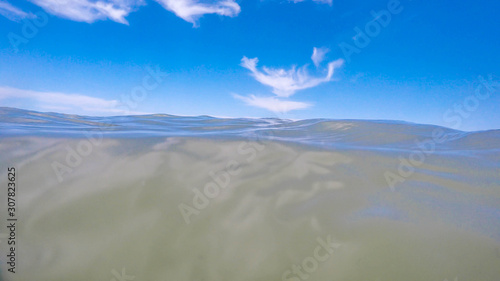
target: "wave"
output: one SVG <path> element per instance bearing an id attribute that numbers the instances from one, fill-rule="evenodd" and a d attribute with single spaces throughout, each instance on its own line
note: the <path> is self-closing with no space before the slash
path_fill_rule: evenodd
<path id="1" fill-rule="evenodd" d="M 162 115 L 91 117 L 0 108 L 0 186 L 8 186 L 7 167 L 15 167 L 17 180 L 16 274 L 9 273 L 7 243 L 0 243 L 2 277 L 6 280 L 246 280 L 497 280 L 500 258 L 500 131 L 465 132 L 437 126 L 388 121 L 332 120 L 228 119 L 205 116 L 189 117 Z M 7 222 L 7 201 L 0 201 L 0 221 Z"/>

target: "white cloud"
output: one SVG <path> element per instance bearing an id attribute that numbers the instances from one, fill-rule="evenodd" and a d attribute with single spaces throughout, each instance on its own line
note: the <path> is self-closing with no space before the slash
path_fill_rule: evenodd
<path id="1" fill-rule="evenodd" d="M 76 21 L 91 23 L 96 21 L 109 19 L 122 24 L 129 24 L 125 18 L 139 6 L 145 5 L 146 0 L 28 0 L 41 7 L 49 13 L 64 18 Z M 222 16 L 236 17 L 240 12 L 241 8 L 235 0 L 153 0 L 159 3 L 166 9 L 174 13 L 179 17 L 196 26 L 199 18 L 207 14 L 216 14 Z M 314 2 L 332 5 L 332 0 L 313 0 Z M 2 3 L 12 7 L 9 3 L 0 2 L 0 14 L 5 15 L 2 11 Z M 290 0 L 290 2 L 298 3 L 305 0 Z"/>
<path id="2" fill-rule="evenodd" d="M 303 109 L 313 106 L 309 103 L 299 102 L 287 100 L 283 100 L 275 97 L 259 97 L 252 95 L 248 97 L 241 96 L 236 94 L 233 94 L 234 97 L 243 101 L 248 105 L 262 108 L 278 113 L 284 113 L 293 110 Z"/>
<path id="3" fill-rule="evenodd" d="M 333 1 L 334 0 L 312 0 L 315 2 L 319 3 L 332 5 Z M 306 0 L 289 0 L 292 2 L 297 3 L 305 1 Z"/>
<path id="4" fill-rule="evenodd" d="M 96 113 L 117 114 L 143 114 L 140 112 L 131 112 L 117 100 L 109 100 L 78 94 L 70 94 L 54 92 L 43 92 L 7 87 L 0 87 L 0 100 L 5 104 L 5 100 L 16 101 L 23 101 L 24 104 L 34 104 L 41 110 L 57 110 L 64 113 L 87 114 L 92 115 Z"/>
<path id="5" fill-rule="evenodd" d="M 332 5 L 333 1 L 334 0 L 313 0 L 314 2 L 326 4 Z"/>
<path id="6" fill-rule="evenodd" d="M 273 93 L 279 97 L 288 97 L 294 94 L 296 91 L 314 87 L 322 83 L 330 81 L 334 73 L 334 70 L 342 66 L 344 61 L 341 59 L 336 60 L 329 63 L 327 69 L 327 74 L 323 77 L 316 77 L 310 76 L 307 70 L 307 64 L 299 68 L 295 66 L 288 70 L 282 69 L 275 69 L 264 67 L 262 68 L 263 72 L 257 69 L 258 58 L 250 59 L 246 57 L 243 57 L 241 65 L 251 71 L 251 75 L 258 81 L 263 84 L 273 88 Z"/>
<path id="7" fill-rule="evenodd" d="M 318 85 L 332 80 L 335 69 L 341 67 L 344 62 L 341 58 L 334 61 L 329 62 L 326 69 L 318 69 L 319 65 L 324 59 L 325 55 L 329 50 L 325 48 L 313 48 L 312 60 L 316 66 L 318 71 L 326 72 L 326 76 L 316 77 L 309 75 L 307 68 L 307 64 L 299 68 L 295 66 L 288 70 L 280 68 L 278 69 L 269 68 L 264 66 L 261 71 L 257 68 L 258 58 L 254 58 L 250 59 L 244 56 L 241 61 L 241 65 L 251 71 L 251 75 L 259 82 L 263 84 L 271 87 L 273 92 L 278 98 L 274 97 L 257 97 L 253 95 L 246 97 L 237 95 L 233 95 L 234 97 L 244 101 L 248 105 L 264 108 L 274 112 L 285 112 L 298 109 L 304 109 L 312 106 L 310 103 L 298 102 L 282 99 L 292 96 L 296 91 L 314 87 Z"/>
<path id="8" fill-rule="evenodd" d="M 129 24 L 125 18 L 127 16 L 138 7 L 145 4 L 145 0 L 30 0 L 50 13 L 58 16 L 76 21 L 91 23 L 100 20 L 110 19 L 118 23 Z M 197 19 L 206 14 L 215 14 L 233 17 L 239 14 L 240 10 L 240 6 L 233 0 L 204 1 L 198 0 L 154 0 L 159 3 L 166 9 L 174 13 L 179 17 L 190 23 L 196 24 Z"/>
<path id="9" fill-rule="evenodd" d="M 55 15 L 75 21 L 91 23 L 100 20 L 110 19 L 118 23 L 129 24 L 125 18 L 125 17 L 137 7 L 144 4 L 144 0 L 30 0 L 35 4 L 41 7 L 48 12 Z"/>
<path id="10" fill-rule="evenodd" d="M 155 0 L 164 6 L 168 10 L 173 12 L 179 17 L 195 25 L 198 18 L 206 14 L 217 14 L 222 16 L 226 16 L 233 17 L 238 15 L 241 9 L 239 5 L 233 0 L 228 0 L 210 1 L 210 3 L 203 3 L 199 0 Z"/>
<path id="11" fill-rule="evenodd" d="M 329 49 L 324 47 L 318 48 L 314 47 L 313 49 L 313 53 L 311 57 L 312 60 L 315 66 L 317 67 L 321 64 L 320 63 L 324 61 L 325 57 L 326 54 L 330 51 Z"/>
<path id="12" fill-rule="evenodd" d="M 25 12 L 9 3 L 4 1 L 0 1 L 0 14 L 10 20 L 14 21 L 18 21 L 24 18 L 31 17 L 33 17 L 33 15 Z"/>

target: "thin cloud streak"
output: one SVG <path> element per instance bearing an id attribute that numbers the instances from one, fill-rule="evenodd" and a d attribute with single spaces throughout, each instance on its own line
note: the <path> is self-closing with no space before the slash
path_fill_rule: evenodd
<path id="1" fill-rule="evenodd" d="M 138 7 L 145 4 L 143 0 L 100 0 L 96 1 L 88 0 L 30 0 L 35 4 L 41 7 L 48 12 L 57 16 L 75 21 L 91 23 L 100 20 L 109 19 L 122 24 L 128 24 L 128 21 L 124 18 L 127 16 Z"/>
<path id="2" fill-rule="evenodd" d="M 18 100 L 28 101 L 27 104 L 35 102 L 39 107 L 45 110 L 51 110 L 55 109 L 59 110 L 63 110 L 69 113 L 81 112 L 88 114 L 97 113 L 120 114 L 146 114 L 142 112 L 132 112 L 126 109 L 121 109 L 122 104 L 116 100 L 109 100 L 78 94 L 70 94 L 55 92 L 44 92 L 21 89 L 9 87 L 0 87 L 0 101 L 7 100 L 11 100 L 20 101 Z"/>
<path id="3" fill-rule="evenodd" d="M 0 1 L 0 15 L 1 15 L 10 20 L 18 22 L 22 19 L 27 18 L 34 17 L 31 13 L 27 13 L 16 7 L 5 1 Z"/>
<path id="4" fill-rule="evenodd" d="M 325 4 L 332 5 L 333 1 L 334 0 L 313 0 L 314 2 L 319 3 Z M 306 0 L 290 0 L 291 2 L 298 3 L 303 2 Z"/>
<path id="5" fill-rule="evenodd" d="M 243 101 L 248 105 L 263 108 L 276 113 L 285 113 L 292 110 L 304 109 L 308 108 L 312 106 L 312 104 L 303 102 L 292 101 L 288 100 L 284 100 L 274 97 L 258 97 L 254 95 L 250 95 L 249 97 L 241 96 L 242 95 L 233 94 L 233 98 L 234 97 Z"/>

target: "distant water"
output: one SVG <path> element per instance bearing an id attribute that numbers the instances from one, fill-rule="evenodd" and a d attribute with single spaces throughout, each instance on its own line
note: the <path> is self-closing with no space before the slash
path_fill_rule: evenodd
<path id="1" fill-rule="evenodd" d="M 275 119 L 227 119 L 204 116 L 186 117 L 159 115 L 108 117 L 88 117 L 0 108 L 0 280 L 80 281 L 138 281 L 159 280 L 190 281 L 269 281 L 276 280 L 389 281 L 500 280 L 500 131 L 464 132 L 440 127 L 400 122 L 319 119 L 298 121 Z M 9 273 L 7 191 L 9 166 L 16 169 L 16 274 Z"/>

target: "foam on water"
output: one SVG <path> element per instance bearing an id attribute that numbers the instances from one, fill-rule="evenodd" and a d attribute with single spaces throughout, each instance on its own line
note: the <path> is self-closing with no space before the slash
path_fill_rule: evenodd
<path id="1" fill-rule="evenodd" d="M 395 280 L 500 280 L 500 131 L 466 132 L 432 126 L 398 122 L 342 120 L 225 119 L 208 117 L 180 117 L 165 115 L 110 117 L 85 117 L 0 108 L 0 185 L 7 186 L 6 168 L 12 166 L 17 170 L 17 274 L 7 273 L 7 243 L 0 243 L 2 276 L 4 280 L 137 280 L 216 281 L 263 280 Z M 6 190 L 2 188 L 0 207 L 0 220 L 3 226 L 7 219 Z M 386 175 L 394 175 L 398 180 L 389 183 Z"/>

